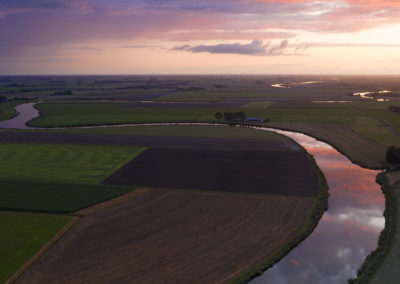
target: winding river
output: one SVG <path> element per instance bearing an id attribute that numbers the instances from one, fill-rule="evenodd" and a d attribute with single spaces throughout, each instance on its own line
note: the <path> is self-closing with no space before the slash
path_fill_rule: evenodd
<path id="1" fill-rule="evenodd" d="M 375 177 L 379 172 L 362 168 L 354 164 L 346 157 L 329 145 L 304 134 L 267 128 L 257 128 L 263 130 L 277 132 L 293 139 L 304 147 L 309 153 L 313 155 L 318 165 L 325 175 L 330 189 L 329 208 L 320 221 L 317 227 L 311 235 L 294 249 L 277 264 L 249 283 L 255 284 L 266 283 L 322 283 L 326 284 L 347 283 L 348 279 L 356 276 L 356 272 L 368 254 L 377 247 L 377 241 L 385 221 L 383 216 L 384 206 L 384 198 L 379 185 L 375 183 Z M 18 106 L 16 110 L 20 113 L 16 118 L 0 123 L 0 128 L 30 129 L 24 123 L 39 115 L 31 103 Z M 133 126 L 128 124 L 119 126 Z"/>
<path id="2" fill-rule="evenodd" d="M 304 147 L 309 153 L 313 155 L 318 165 L 323 172 L 329 185 L 329 209 L 325 213 L 313 233 L 278 263 L 257 278 L 253 279 L 250 283 L 254 284 L 269 283 L 322 283 L 327 284 L 332 283 L 347 283 L 348 279 L 356 276 L 357 270 L 361 265 L 368 254 L 377 247 L 377 240 L 385 222 L 383 215 L 384 207 L 384 198 L 379 185 L 375 183 L 375 177 L 379 172 L 362 168 L 354 164 L 346 157 L 329 145 L 303 134 L 266 128 L 264 130 L 274 131 L 289 137 L 293 139 Z"/>
<path id="3" fill-rule="evenodd" d="M 17 116 L 11 119 L 4 121 L 0 122 L 0 128 L 4 128 L 9 129 L 11 128 L 16 129 L 29 129 L 32 127 L 27 126 L 26 123 L 34 118 L 39 116 L 39 114 L 38 110 L 34 108 L 35 103 L 25 103 L 19 105 L 15 107 L 15 109 L 18 114 Z"/>

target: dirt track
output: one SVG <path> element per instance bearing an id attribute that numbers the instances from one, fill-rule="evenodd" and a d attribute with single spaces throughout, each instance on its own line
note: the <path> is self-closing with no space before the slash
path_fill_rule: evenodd
<path id="1" fill-rule="evenodd" d="M 249 193 L 278 194 L 304 196 L 317 196 L 319 189 L 316 174 L 305 154 L 301 151 L 233 150 L 207 149 L 190 148 L 186 149 L 166 148 L 150 148 L 117 171 L 102 183 L 110 184 L 168 188 L 172 188 Z"/>
<path id="2" fill-rule="evenodd" d="M 35 263 L 31 268 L 17 283 L 190 283 L 227 283 L 260 262 L 291 238 L 302 226 L 311 210 L 314 200 L 307 198 L 294 198 L 277 196 L 210 193 L 211 192 L 188 192 L 168 190 L 150 190 L 137 197 L 115 206 L 98 211 L 85 217 L 59 242 Z"/>

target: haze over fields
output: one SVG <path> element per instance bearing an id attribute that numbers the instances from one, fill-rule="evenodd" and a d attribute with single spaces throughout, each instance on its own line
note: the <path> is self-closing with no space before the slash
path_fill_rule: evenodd
<path id="1" fill-rule="evenodd" d="M 391 0 L 339 0 L 333 1 L 319 0 L 207 0 L 199 1 L 177 0 L 138 0 L 134 1 L 120 0 L 115 1 L 65 0 L 1 0 L 0 5 L 0 75 L 73 74 L 200 74 L 221 73 L 252 74 L 261 73 L 322 74 L 397 74 L 400 70 L 400 16 L 400 2 Z"/>

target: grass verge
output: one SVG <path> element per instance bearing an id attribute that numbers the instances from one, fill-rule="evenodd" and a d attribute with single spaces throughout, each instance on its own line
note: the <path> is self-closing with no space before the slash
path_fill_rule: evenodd
<path id="1" fill-rule="evenodd" d="M 18 181 L 0 180 L 0 209 L 5 210 L 14 210 L 63 213 L 72 212 L 116 197 L 128 192 L 132 189 L 128 187 L 102 185 L 78 184 L 41 183 L 28 181 Z"/>
<path id="2" fill-rule="evenodd" d="M 385 226 L 379 237 L 378 243 L 378 247 L 367 256 L 362 265 L 357 272 L 357 277 L 353 279 L 349 279 L 348 283 L 351 284 L 368 283 L 379 269 L 392 247 L 393 242 L 396 235 L 396 228 L 398 212 L 398 203 L 396 195 L 393 188 L 389 184 L 388 178 L 385 175 L 385 173 L 380 173 L 375 180 L 380 184 L 385 197 L 385 209 L 384 213 L 385 221 Z"/>
<path id="3" fill-rule="evenodd" d="M 324 175 L 317 165 L 312 155 L 307 154 L 312 165 L 316 172 L 318 177 L 319 189 L 319 193 L 316 199 L 309 217 L 305 224 L 303 226 L 300 232 L 284 245 L 283 247 L 276 251 L 259 265 L 254 267 L 249 271 L 235 279 L 230 284 L 236 284 L 247 283 L 252 279 L 262 274 L 266 270 L 271 267 L 285 256 L 294 248 L 311 234 L 316 227 L 319 221 L 322 217 L 324 213 L 328 208 L 328 199 L 329 195 L 328 190 L 328 185 Z"/>

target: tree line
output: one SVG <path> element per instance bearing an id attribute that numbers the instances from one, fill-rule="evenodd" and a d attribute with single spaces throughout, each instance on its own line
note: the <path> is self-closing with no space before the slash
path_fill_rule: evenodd
<path id="1" fill-rule="evenodd" d="M 223 120 L 230 121 L 239 121 L 243 122 L 246 120 L 247 116 L 245 112 L 226 112 L 222 113 L 220 112 L 216 112 L 215 114 L 215 118 L 218 120 L 225 119 Z"/>

